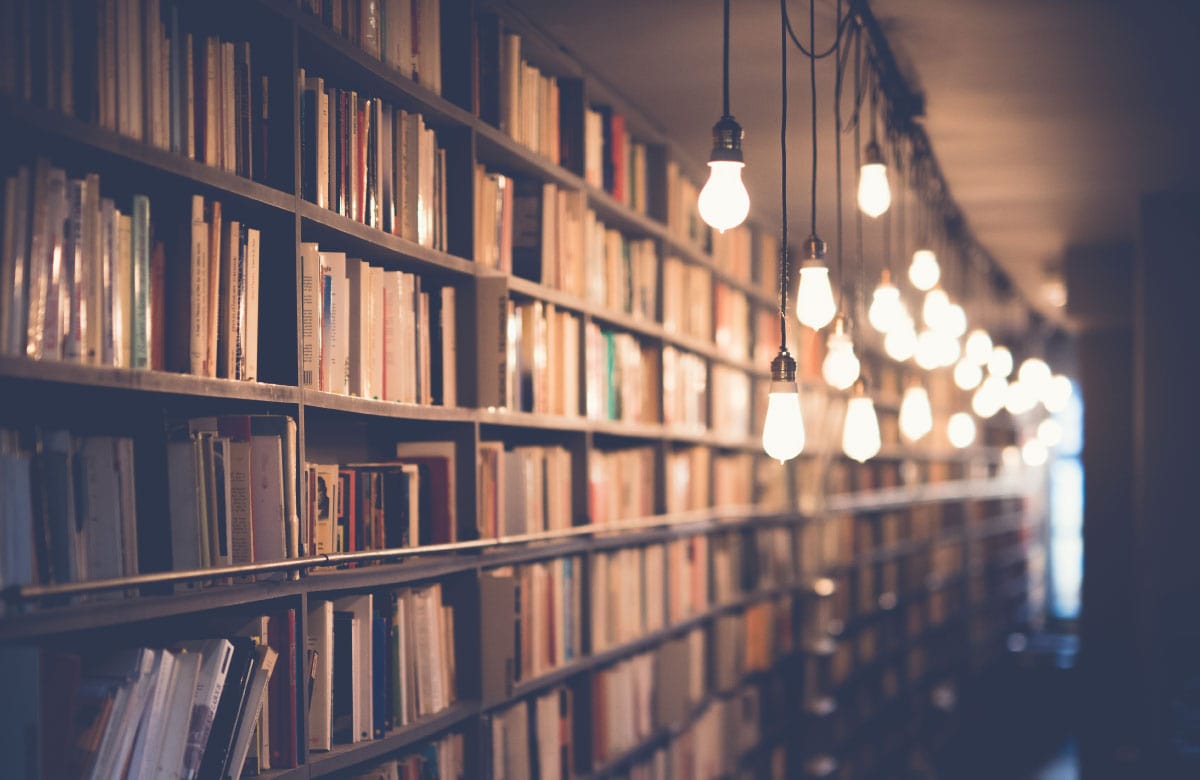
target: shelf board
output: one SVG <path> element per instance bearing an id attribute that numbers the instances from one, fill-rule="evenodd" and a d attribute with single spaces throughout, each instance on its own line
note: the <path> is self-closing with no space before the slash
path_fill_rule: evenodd
<path id="1" fill-rule="evenodd" d="M 379 759 L 387 755 L 428 740 L 463 723 L 479 714 L 480 709 L 477 702 L 458 702 L 441 712 L 421 718 L 412 724 L 393 730 L 381 738 L 357 743 L 336 746 L 329 752 L 309 753 L 309 776 L 313 778 L 329 776 L 365 762 Z"/>
<path id="2" fill-rule="evenodd" d="M 50 111 L 13 98 L 0 98 L 0 116 L 5 124 L 15 124 L 46 138 L 67 143 L 148 171 L 171 176 L 187 183 L 201 186 L 213 193 L 219 193 L 222 200 L 231 199 L 254 203 L 284 212 L 291 212 L 296 202 L 295 195 L 205 164 L 58 112 Z"/>
<path id="3" fill-rule="evenodd" d="M 825 512 L 854 512 L 875 511 L 899 508 L 916 503 L 930 503 L 1019 497 L 1023 495 L 1020 484 L 1010 480 L 991 479 L 987 480 L 957 480 L 893 488 L 887 488 L 848 494 L 830 495 L 825 504 Z"/>
<path id="4" fill-rule="evenodd" d="M 85 389 L 100 387 L 149 393 L 225 398 L 272 403 L 297 403 L 299 395 L 296 387 L 291 386 L 203 377 L 180 373 L 90 365 L 50 360 L 33 360 L 22 357 L 0 357 L 0 380 L 27 380 L 33 382 L 46 382 L 81 386 Z"/>
<path id="5" fill-rule="evenodd" d="M 317 409 L 388 418 L 428 421 L 439 421 L 469 423 L 474 422 L 477 416 L 475 409 L 464 407 L 447 407 L 435 405 L 410 404 L 364 398 L 327 392 L 303 389 L 302 396 L 304 406 Z"/>
<path id="6" fill-rule="evenodd" d="M 355 246 L 351 254 L 362 252 L 368 260 L 394 259 L 410 265 L 415 261 L 418 266 L 431 267 L 462 276 L 475 276 L 479 267 L 473 262 L 384 232 L 307 201 L 297 200 L 296 209 L 302 220 L 302 234 L 314 230 L 334 234 L 333 238 L 349 239 Z M 332 241 L 317 241 L 328 245 Z"/>

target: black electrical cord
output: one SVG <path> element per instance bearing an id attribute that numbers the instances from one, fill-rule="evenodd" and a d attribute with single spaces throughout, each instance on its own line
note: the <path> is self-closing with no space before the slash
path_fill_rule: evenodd
<path id="1" fill-rule="evenodd" d="M 811 115 L 812 123 L 812 172 L 811 195 L 811 236 L 817 236 L 817 198 L 818 152 L 816 79 L 816 56 L 809 56 L 810 70 Z M 809 18 L 810 22 L 810 38 L 815 44 L 815 0 L 810 0 L 809 4 L 810 8 Z"/>
<path id="2" fill-rule="evenodd" d="M 849 20 L 849 16 L 845 20 L 840 20 L 836 28 L 836 35 L 834 43 L 827 49 L 820 53 L 814 54 L 800 42 L 791 24 L 789 16 L 785 5 L 783 9 L 783 14 L 786 31 L 796 47 L 807 57 L 811 59 L 822 59 L 834 54 L 841 37 Z M 815 37 L 812 41 L 812 45 L 815 50 Z"/>
<path id="3" fill-rule="evenodd" d="M 781 112 L 780 135 L 781 177 L 781 207 L 782 213 L 780 283 L 780 353 L 786 352 L 786 343 L 787 299 L 789 279 L 788 217 L 787 208 L 787 130 L 788 104 L 787 75 L 787 41 L 786 0 L 781 0 Z"/>
<path id="4" fill-rule="evenodd" d="M 841 103 L 843 74 L 840 65 L 841 59 L 840 33 L 834 45 L 835 71 L 834 105 L 836 186 L 836 224 L 838 268 L 838 286 L 837 307 L 839 311 L 844 311 L 845 297 L 843 212 L 843 178 L 841 126 Z M 839 29 L 842 24 L 842 0 L 837 0 L 837 17 Z"/>
<path id="5" fill-rule="evenodd" d="M 730 104 L 729 97 L 730 93 L 729 82 L 730 29 L 730 0 L 724 0 L 723 55 L 723 116 L 730 116 Z"/>
<path id="6" fill-rule="evenodd" d="M 856 325 L 861 314 L 863 293 L 865 286 L 865 266 L 863 252 L 863 243 L 862 214 L 861 209 L 855 207 L 856 252 L 859 269 L 859 283 L 853 303 L 855 311 L 853 321 Z M 861 85 L 862 47 L 861 35 L 855 37 L 855 66 L 856 104 L 862 103 Z M 854 170 L 861 172 L 861 152 L 860 123 L 856 121 L 854 128 Z M 862 346 L 860 332 L 861 328 L 854 328 L 852 332 L 853 341 L 857 342 L 857 351 L 861 351 Z"/>

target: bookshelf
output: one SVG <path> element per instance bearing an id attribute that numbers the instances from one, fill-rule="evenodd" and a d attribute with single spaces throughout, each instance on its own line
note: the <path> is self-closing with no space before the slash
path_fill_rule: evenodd
<path id="1" fill-rule="evenodd" d="M 856 778 L 925 749 L 944 710 L 933 695 L 996 656 L 1006 633 L 1028 618 L 1027 561 L 1038 559 L 1038 517 L 1022 502 L 1029 485 L 1002 473 L 998 447 L 1010 442 L 1003 423 L 988 425 L 987 445 L 953 452 L 944 441 L 907 448 L 885 423 L 885 451 L 867 465 L 850 464 L 835 447 L 842 401 L 809 372 L 804 383 L 806 418 L 819 417 L 805 455 L 785 468 L 764 458 L 758 439 L 768 376 L 759 345 L 775 338 L 761 320 L 775 311 L 772 232 L 756 227 L 714 240 L 687 222 L 687 178 L 697 170 L 646 120 L 517 16 L 464 0 L 420 0 L 441 15 L 435 36 L 421 41 L 440 48 L 440 93 L 361 47 L 309 11 L 310 2 L 223 1 L 202 17 L 179 7 L 179 30 L 250 45 L 254 75 L 268 77 L 267 162 L 252 179 L 59 111 L 40 89 L 25 95 L 7 76 L 0 107 L 5 177 L 42 159 L 72 178 L 98 173 L 101 194 L 125 209 L 134 194 L 149 196 L 156 238 L 186 219 L 188 195 L 222 203 L 225 215 L 259 231 L 257 381 L 7 354 L 0 356 L 1 454 L 24 455 L 40 475 L 55 431 L 70 432 L 69 454 L 86 439 L 129 439 L 134 453 L 128 482 L 136 515 L 136 572 L 121 576 L 5 575 L 0 650 L 43 665 L 51 652 L 92 659 L 133 647 L 170 648 L 183 638 L 246 636 L 246 623 L 289 618 L 280 655 L 297 679 L 271 678 L 269 715 L 290 725 L 292 746 L 255 736 L 255 750 L 271 748 L 270 778 L 354 777 L 388 760 L 438 753 L 444 770 L 461 760 L 465 777 L 499 776 L 497 750 L 520 776 L 605 778 L 675 768 L 690 777 L 793 776 L 804 773 Z M 393 623 L 381 604 L 434 589 L 445 602 L 454 662 L 443 707 L 382 724 L 367 738 L 314 748 L 306 647 L 323 603 L 348 616 L 373 597 L 365 637 Z M 394 280 L 407 273 L 428 293 L 451 289 L 455 303 L 446 320 L 415 318 L 416 372 L 436 352 L 458 403 L 395 402 L 308 380 L 304 253 L 315 243 L 319 251 L 367 261 Z M 446 158 L 433 174 L 445 223 L 438 240 L 386 232 L 307 197 L 308 109 L 300 73 L 422 119 Z M 200 568 L 174 566 L 176 468 L 169 441 L 237 441 L 234 433 L 197 431 L 197 420 L 247 416 L 294 420 L 294 449 L 279 432 L 282 496 L 296 503 L 296 539 L 283 535 L 284 557 L 210 556 Z M 613 305 L 552 277 L 530 278 L 476 263 L 476 167 L 580 196 L 584 209 L 621 243 L 637 242 L 655 258 L 643 303 Z M 361 486 L 334 494 L 366 500 L 371 469 L 404 461 L 396 446 L 451 453 L 399 478 L 409 492 L 441 478 L 444 492 L 420 505 L 456 507 L 438 536 L 397 548 L 390 525 L 366 543 L 352 524 L 319 542 L 315 466 L 356 473 Z M 559 87 L 566 166 L 521 142 L 472 111 L 480 28 L 521 34 L 523 56 Z M 484 533 L 489 491 L 507 477 L 484 472 L 484 453 L 559 450 L 564 460 L 536 494 L 546 520 L 529 525 L 531 493 L 516 510 L 524 524 Z M 646 191 L 626 198 L 584 172 L 584 112 L 599 108 L 622 115 L 638 160 L 630 169 Z M 572 587 L 571 596 L 547 596 L 577 633 L 535 638 L 559 643 L 523 675 L 512 635 L 541 608 L 514 603 L 515 593 Z M 535 754 L 542 735 L 530 713 L 523 748 L 500 715 L 556 693 L 572 708 L 558 725 L 569 761 L 554 767 Z M 596 734 L 600 679 L 622 680 L 633 660 L 650 671 L 649 698 L 609 703 L 644 720 L 635 735 Z M 644 583 L 640 622 L 594 636 L 597 606 L 610 598 L 613 619 L 626 620 L 617 594 L 594 591 L 602 569 L 614 584 L 631 565 Z M 578 324 L 567 336 L 509 337 L 507 310 L 493 307 L 495 293 L 531 313 L 531 332 L 552 311 Z M 483 346 L 500 335 L 507 385 L 498 395 Z M 673 264 L 702 302 L 674 297 Z M 872 369 L 898 387 L 902 371 L 876 355 Z M 821 364 L 812 339 L 793 349 L 805 367 Z M 36 503 L 29 516 L 46 540 L 50 506 Z M 596 504 L 632 486 L 646 491 L 625 503 Z M 16 3 L 22 23 L 46 25 L 49 18 Z M 319 317 L 313 326 L 331 346 L 340 337 Z M 143 6 L 118 0 L 97 6 L 105 13 Z M 92 7 L 90 0 L 69 0 L 48 13 Z M 367 688 L 335 678 L 335 692 Z M 5 528 L 7 555 L 22 538 Z M 359 365 L 388 354 L 365 348 Z M 880 747 L 867 744 L 878 733 L 896 737 Z M 553 366 L 564 350 L 579 363 Z M 53 545 L 24 540 L 48 557 Z"/>

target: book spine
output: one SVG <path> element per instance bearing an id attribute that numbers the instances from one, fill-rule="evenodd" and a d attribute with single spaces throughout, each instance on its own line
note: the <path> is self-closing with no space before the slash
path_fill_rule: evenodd
<path id="1" fill-rule="evenodd" d="M 142 369 L 149 368 L 150 354 L 149 346 L 150 304 L 150 201 L 145 195 L 135 195 L 133 199 L 132 230 L 132 276 L 133 324 L 131 353 L 132 357 L 132 367 Z"/>

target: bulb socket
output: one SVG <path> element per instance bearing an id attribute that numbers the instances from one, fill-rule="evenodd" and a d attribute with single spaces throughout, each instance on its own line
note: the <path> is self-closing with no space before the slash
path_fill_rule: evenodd
<path id="1" fill-rule="evenodd" d="M 885 267 L 881 270 L 880 285 L 891 285 L 891 275 L 889 269 Z"/>
<path id="2" fill-rule="evenodd" d="M 783 382 L 795 384 L 796 379 L 797 363 L 786 349 L 781 349 L 775 358 L 771 361 L 771 379 L 772 383 Z"/>
<path id="3" fill-rule="evenodd" d="M 713 127 L 713 145 L 709 162 L 744 162 L 742 147 L 744 132 L 739 123 L 731 115 L 723 115 Z"/>
<path id="4" fill-rule="evenodd" d="M 827 244 L 815 234 L 811 234 L 805 241 L 803 246 L 804 248 L 805 258 L 802 262 L 802 267 L 804 267 L 822 264 L 827 250 Z"/>
<path id="5" fill-rule="evenodd" d="M 876 142 L 872 141 L 866 146 L 864 151 L 865 159 L 865 164 L 885 164 L 880 146 Z"/>

